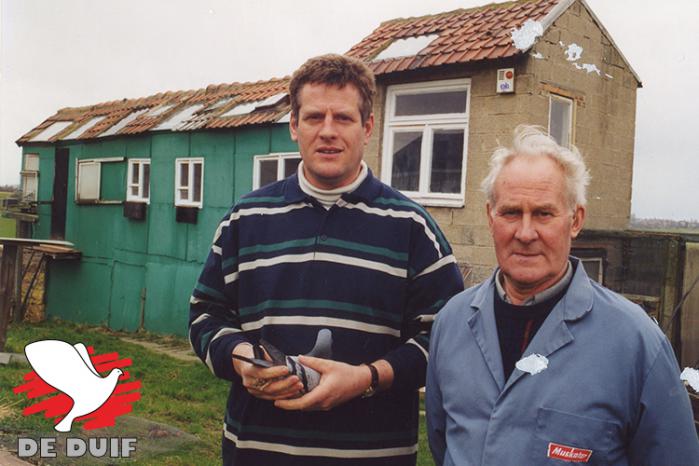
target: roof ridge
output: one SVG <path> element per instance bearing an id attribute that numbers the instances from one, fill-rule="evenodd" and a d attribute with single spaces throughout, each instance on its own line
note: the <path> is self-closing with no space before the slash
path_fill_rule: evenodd
<path id="1" fill-rule="evenodd" d="M 171 91 L 162 91 L 151 95 L 131 98 L 125 97 L 121 99 L 110 100 L 82 106 L 72 106 L 60 108 L 56 112 L 56 116 L 62 113 L 95 111 L 104 108 L 122 106 L 124 109 L 132 107 L 152 107 L 154 104 L 159 105 L 158 100 L 170 100 L 174 98 L 182 97 L 182 102 L 201 93 L 213 95 L 231 93 L 239 88 L 243 88 L 266 84 L 272 85 L 276 83 L 281 83 L 290 79 L 289 75 L 281 77 L 274 77 L 266 80 L 248 81 L 238 81 L 230 83 L 210 84 L 203 88 Z"/>
<path id="2" fill-rule="evenodd" d="M 504 2 L 492 2 L 485 5 L 476 6 L 468 8 L 458 8 L 450 11 L 403 18 L 395 18 L 381 22 L 377 29 L 390 24 L 412 21 L 422 20 L 430 18 L 438 18 L 442 16 L 449 16 L 454 15 L 457 13 L 470 13 L 478 11 L 498 8 L 504 8 L 513 6 L 517 4 L 523 4 L 527 3 L 540 2 L 545 0 L 512 0 Z M 559 0 L 556 1 L 557 4 Z"/>

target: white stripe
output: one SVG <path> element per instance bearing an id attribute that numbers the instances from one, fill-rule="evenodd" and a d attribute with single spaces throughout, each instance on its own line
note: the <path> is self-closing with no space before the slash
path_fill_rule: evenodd
<path id="1" fill-rule="evenodd" d="M 229 226 L 232 221 L 236 221 L 241 217 L 252 215 L 270 215 L 283 214 L 298 209 L 308 207 L 313 207 L 309 204 L 304 202 L 305 203 L 290 204 L 286 206 L 270 208 L 266 207 L 242 208 L 237 211 L 230 214 L 229 218 L 220 223 L 215 233 L 213 243 L 214 243 L 219 239 L 222 229 Z"/>
<path id="2" fill-rule="evenodd" d="M 211 314 L 205 313 L 198 317 L 191 323 L 190 327 L 195 325 L 204 320 L 212 316 L 209 315 Z M 200 300 L 196 300 L 197 302 L 201 302 Z M 193 298 L 191 299 L 195 299 L 197 298 Z"/>
<path id="3" fill-rule="evenodd" d="M 444 266 L 452 263 L 456 263 L 456 260 L 454 256 L 450 254 L 450 255 L 444 257 L 440 259 L 431 265 L 427 267 L 421 272 L 414 277 L 417 278 L 430 273 Z"/>
<path id="4" fill-rule="evenodd" d="M 395 267 L 382 263 L 344 255 L 320 252 L 316 253 L 310 252 L 310 253 L 282 255 L 270 258 L 256 260 L 248 262 L 241 262 L 239 265 L 239 272 L 286 263 L 299 263 L 313 261 L 313 260 L 324 261 L 369 269 L 386 273 L 395 276 L 403 278 L 407 278 L 407 270 Z"/>
<path id="5" fill-rule="evenodd" d="M 418 448 L 417 444 L 406 447 L 383 448 L 377 449 L 338 449 L 314 447 L 304 447 L 275 443 L 250 440 L 239 440 L 237 436 L 233 433 L 228 431 L 224 424 L 224 434 L 226 438 L 234 442 L 239 449 L 256 449 L 297 456 L 310 456 L 340 458 L 377 458 L 415 454 Z"/>
<path id="6" fill-rule="evenodd" d="M 347 203 L 346 208 L 355 208 L 369 214 L 372 214 L 384 217 L 405 218 L 409 218 L 422 225 L 426 235 L 432 242 L 440 258 L 443 256 L 438 242 L 432 230 L 428 227 L 424 217 L 412 211 L 400 211 L 392 209 L 382 209 L 368 206 L 364 203 L 356 203 L 358 204 Z"/>
<path id="7" fill-rule="evenodd" d="M 217 255 L 222 255 L 222 249 L 221 247 L 216 245 L 212 245 L 211 250 Z"/>
<path id="8" fill-rule="evenodd" d="M 219 330 L 209 342 L 207 346 L 207 352 L 205 362 L 207 366 L 214 375 L 217 375 L 214 370 L 211 360 L 210 349 L 212 343 L 217 339 L 225 335 L 230 334 L 239 333 L 241 330 L 233 328 L 224 328 Z"/>
<path id="9" fill-rule="evenodd" d="M 225 284 L 229 284 L 233 282 L 238 279 L 238 272 L 233 272 L 233 273 L 225 275 L 224 278 L 224 282 Z"/>
<path id="10" fill-rule="evenodd" d="M 365 323 L 351 320 L 326 317 L 304 316 L 266 316 L 259 320 L 242 324 L 241 326 L 244 331 L 260 329 L 266 325 L 292 325 L 315 326 L 321 327 L 326 326 L 336 327 L 378 334 L 385 334 L 400 337 L 400 330 L 394 329 L 390 327 Z"/>
<path id="11" fill-rule="evenodd" d="M 405 343 L 407 344 L 411 344 L 415 346 L 420 349 L 420 350 L 423 354 L 425 357 L 425 359 L 428 359 L 428 352 L 418 343 L 414 339 L 410 339 Z"/>

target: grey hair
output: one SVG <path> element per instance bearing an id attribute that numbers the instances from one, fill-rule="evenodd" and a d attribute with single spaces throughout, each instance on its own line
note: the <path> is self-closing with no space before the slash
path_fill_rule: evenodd
<path id="1" fill-rule="evenodd" d="M 590 181 L 590 174 L 580 153 L 574 145 L 569 148 L 561 146 L 549 135 L 542 131 L 541 127 L 529 125 L 519 125 L 515 128 L 512 147 L 508 148 L 502 147 L 497 148 L 492 155 L 489 163 L 490 169 L 488 174 L 481 183 L 481 189 L 486 195 L 488 201 L 491 205 L 495 203 L 494 192 L 495 182 L 501 171 L 514 157 L 519 156 L 525 157 L 548 156 L 558 163 L 563 170 L 566 182 L 568 199 L 573 209 L 577 205 L 586 206 L 586 191 Z"/>

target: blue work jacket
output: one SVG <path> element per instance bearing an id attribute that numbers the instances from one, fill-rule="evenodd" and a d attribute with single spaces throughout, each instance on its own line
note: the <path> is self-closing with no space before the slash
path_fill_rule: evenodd
<path id="1" fill-rule="evenodd" d="M 517 369 L 505 381 L 494 313 L 494 277 L 455 296 L 438 314 L 431 338 L 427 379 L 426 404 L 429 443 L 437 464 L 446 466 L 507 465 L 537 466 L 555 464 L 686 466 L 699 466 L 699 442 L 694 428 L 688 394 L 679 377 L 679 369 L 671 346 L 659 328 L 641 308 L 589 279 L 579 263 L 568 290 L 549 315 L 522 356 L 539 354 L 548 358 L 548 368 L 534 375 Z"/>

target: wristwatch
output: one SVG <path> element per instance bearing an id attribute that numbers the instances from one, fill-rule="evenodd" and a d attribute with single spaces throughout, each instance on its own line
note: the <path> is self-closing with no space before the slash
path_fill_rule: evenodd
<path id="1" fill-rule="evenodd" d="M 379 376 L 377 368 L 372 364 L 364 364 L 370 369 L 371 375 L 371 382 L 369 387 L 362 393 L 362 398 L 366 398 L 371 397 L 376 394 L 379 387 Z"/>

